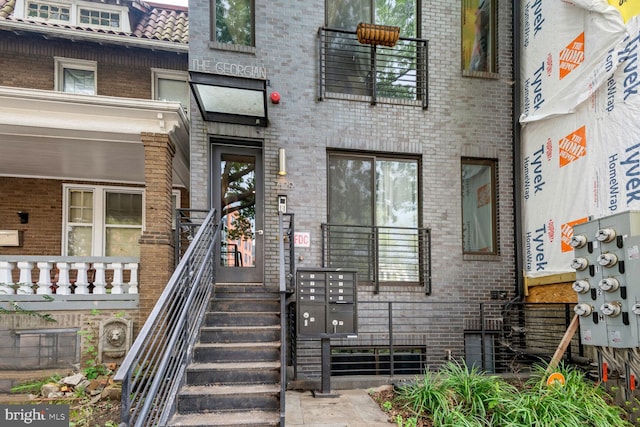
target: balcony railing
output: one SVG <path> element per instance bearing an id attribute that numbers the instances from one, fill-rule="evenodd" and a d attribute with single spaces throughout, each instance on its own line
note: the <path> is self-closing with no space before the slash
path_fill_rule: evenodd
<path id="1" fill-rule="evenodd" d="M 134 257 L 81 257 L 0 255 L 0 308 L 9 309 L 11 304 L 18 304 L 22 309 L 35 310 L 58 310 L 92 308 L 136 308 L 138 303 L 138 279 L 139 259 Z"/>
<path id="2" fill-rule="evenodd" d="M 374 46 L 359 43 L 355 32 L 328 28 L 320 28 L 318 33 L 320 66 L 319 81 L 319 99 L 330 98 L 359 99 L 365 98 L 373 104 L 380 102 L 409 105 L 418 105 L 425 109 L 428 107 L 428 41 L 423 39 L 400 37 L 395 47 Z"/>
<path id="3" fill-rule="evenodd" d="M 392 283 L 415 284 L 422 286 L 427 294 L 431 293 L 430 229 L 420 228 L 386 227 L 322 224 L 322 267 L 343 267 L 357 270 L 359 283 L 370 283 L 374 285 L 374 291 L 378 292 L 381 283 Z"/>
<path id="4" fill-rule="evenodd" d="M 412 376 L 423 373 L 425 369 L 434 370 L 451 360 L 464 360 L 467 364 L 492 373 L 507 373 L 528 372 L 533 365 L 548 363 L 556 351 L 573 316 L 573 304 L 523 303 L 505 304 L 499 301 L 480 302 L 463 300 L 453 302 L 360 300 L 358 304 L 358 335 L 356 339 L 331 339 L 331 375 L 353 375 Z M 590 360 L 576 333 L 562 357 L 566 363 L 587 366 Z M 307 375 L 310 367 L 305 365 Z"/>

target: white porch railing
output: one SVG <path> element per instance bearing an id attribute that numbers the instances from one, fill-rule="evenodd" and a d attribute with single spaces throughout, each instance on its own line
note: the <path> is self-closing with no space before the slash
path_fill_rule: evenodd
<path id="1" fill-rule="evenodd" d="M 139 258 L 107 257 L 62 257 L 40 256 L 0 256 L 0 295 L 87 295 L 90 300 L 92 295 L 105 295 L 138 294 L 138 274 Z"/>

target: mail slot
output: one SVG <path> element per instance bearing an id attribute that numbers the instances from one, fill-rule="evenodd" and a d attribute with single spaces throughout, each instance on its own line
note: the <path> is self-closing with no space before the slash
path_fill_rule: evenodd
<path id="1" fill-rule="evenodd" d="M 357 294 L 356 290 L 357 278 L 357 272 L 338 269 L 305 269 L 297 271 L 296 278 L 297 294 L 296 298 L 297 308 L 297 334 L 302 337 L 355 337 L 357 333 Z"/>

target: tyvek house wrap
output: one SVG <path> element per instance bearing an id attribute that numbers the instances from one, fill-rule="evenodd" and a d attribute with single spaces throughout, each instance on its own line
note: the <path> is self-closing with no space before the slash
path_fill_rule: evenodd
<path id="1" fill-rule="evenodd" d="M 630 210 L 640 210 L 640 26 L 640 5 L 620 6 L 618 0 L 576 0 L 572 1 L 537 0 L 521 2 L 521 73 L 522 177 L 524 267 L 527 277 L 544 276 L 572 271 L 573 249 L 568 243 L 573 233 L 573 225 L 588 220 Z"/>

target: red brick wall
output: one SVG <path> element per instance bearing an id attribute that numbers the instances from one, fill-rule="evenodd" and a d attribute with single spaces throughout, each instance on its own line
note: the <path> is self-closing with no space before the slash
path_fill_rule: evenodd
<path id="1" fill-rule="evenodd" d="M 42 38 L 25 35 L 17 36 L 12 33 L 0 31 L 0 86 L 20 87 L 49 90 L 54 90 L 54 56 L 68 58 L 96 61 L 98 65 L 97 75 L 98 79 L 98 95 L 151 99 L 151 68 L 156 68 L 187 71 L 188 65 L 188 58 L 186 53 L 181 54 L 159 51 L 103 45 L 85 42 L 71 42 L 59 39 L 46 40 Z"/>
<path id="2" fill-rule="evenodd" d="M 23 232 L 23 247 L 0 247 L 0 255 L 48 255 L 57 256 L 61 255 L 62 213 L 62 182 L 53 180 L 31 179 L 0 177 L 0 230 L 19 230 Z M 29 212 L 29 222 L 25 224 L 20 224 L 20 218 L 17 214 L 18 211 Z"/>

